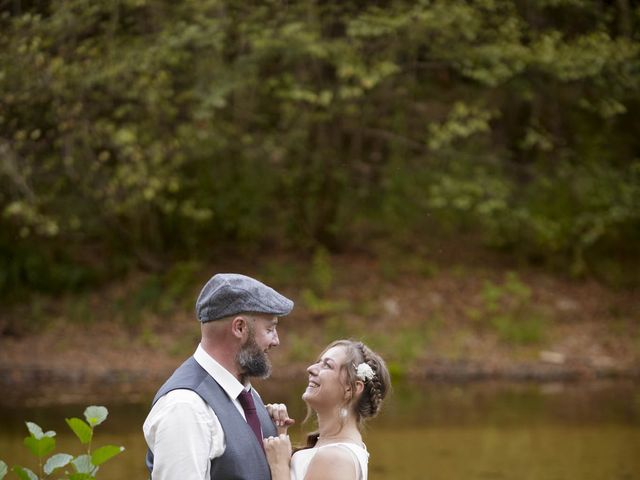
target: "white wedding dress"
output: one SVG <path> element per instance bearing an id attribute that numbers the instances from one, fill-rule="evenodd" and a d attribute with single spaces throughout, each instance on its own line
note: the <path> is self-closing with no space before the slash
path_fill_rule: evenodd
<path id="1" fill-rule="evenodd" d="M 343 442 L 310 448 L 297 451 L 293 456 L 291 462 L 291 480 L 304 480 L 307 471 L 310 463 L 317 452 L 322 448 L 344 448 L 350 452 L 354 460 L 354 466 L 357 474 L 356 478 L 360 480 L 367 480 L 368 476 L 368 460 L 369 454 L 364 445 L 360 446 L 353 443 Z"/>

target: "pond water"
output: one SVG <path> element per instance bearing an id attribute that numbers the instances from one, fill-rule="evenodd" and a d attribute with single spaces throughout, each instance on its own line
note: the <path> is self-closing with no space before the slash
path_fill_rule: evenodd
<path id="1" fill-rule="evenodd" d="M 552 384 L 536 385 L 473 384 L 465 385 L 435 384 L 398 384 L 381 415 L 368 424 L 365 440 L 371 453 L 369 478 L 392 479 L 466 480 L 510 479 L 525 480 L 640 480 L 640 385 L 627 383 L 588 384 L 569 385 Z M 34 421 L 43 427 L 57 431 L 58 450 L 79 454 L 79 445 L 64 422 L 64 417 L 81 416 L 86 404 L 39 407 L 0 406 L 0 457 L 11 466 L 17 463 L 34 468 L 35 464 L 21 442 L 27 431 L 23 420 Z M 140 428 L 148 410 L 148 405 L 136 403 L 96 402 L 105 404 L 110 412 L 108 420 L 95 431 L 94 447 L 109 443 L 125 445 L 126 451 L 103 468 L 97 477 L 103 480 L 146 479 L 143 458 L 146 447 Z M 258 387 L 266 401 L 287 402 L 295 418 L 303 419 L 305 410 L 299 396 L 304 386 L 300 384 L 279 384 L 266 382 Z M 293 427 L 291 432 L 294 442 L 301 438 L 301 428 Z M 12 473 L 6 478 L 17 478 Z"/>

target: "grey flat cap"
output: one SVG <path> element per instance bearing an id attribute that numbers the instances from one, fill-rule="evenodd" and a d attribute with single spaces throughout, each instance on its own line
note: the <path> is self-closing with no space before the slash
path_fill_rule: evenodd
<path id="1" fill-rule="evenodd" d="M 227 273 L 214 275 L 204 286 L 196 302 L 196 314 L 199 321 L 203 323 L 219 319 L 240 313 L 257 312 L 277 316 L 284 316 L 290 313 L 294 305 L 292 301 L 259 281 L 244 275 Z"/>

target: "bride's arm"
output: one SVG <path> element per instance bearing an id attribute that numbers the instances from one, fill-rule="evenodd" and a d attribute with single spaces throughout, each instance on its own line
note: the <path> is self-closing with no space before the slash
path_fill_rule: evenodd
<path id="1" fill-rule="evenodd" d="M 357 480 L 358 469 L 351 454 L 343 448 L 335 447 L 326 447 L 320 449 L 314 456 L 310 463 L 306 474 L 304 480 Z"/>
<path id="2" fill-rule="evenodd" d="M 292 452 L 291 442 L 288 435 L 284 434 L 281 434 L 277 437 L 269 437 L 264 440 L 265 451 L 271 472 L 272 480 L 290 480 L 290 464 Z"/>

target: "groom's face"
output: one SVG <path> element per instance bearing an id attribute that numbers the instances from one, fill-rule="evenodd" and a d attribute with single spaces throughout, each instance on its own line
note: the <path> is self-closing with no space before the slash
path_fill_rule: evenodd
<path id="1" fill-rule="evenodd" d="M 271 372 L 271 363 L 267 354 L 268 350 L 279 345 L 279 340 L 277 332 L 277 325 L 278 321 L 277 317 L 263 316 L 255 315 L 257 316 L 247 317 L 247 323 L 248 333 L 247 338 L 237 354 L 236 360 L 243 374 L 248 377 L 267 378 Z"/>

